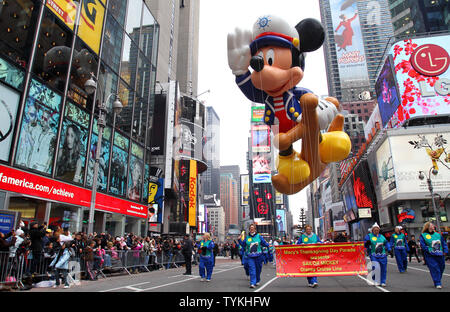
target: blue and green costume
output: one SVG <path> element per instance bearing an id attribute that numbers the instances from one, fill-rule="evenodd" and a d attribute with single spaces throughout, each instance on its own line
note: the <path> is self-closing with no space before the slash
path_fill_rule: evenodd
<path id="1" fill-rule="evenodd" d="M 248 266 L 248 270 L 250 275 L 250 285 L 257 285 L 260 281 L 260 277 L 262 269 L 262 264 L 264 255 L 263 252 L 262 247 L 268 247 L 269 245 L 260 234 L 256 233 L 247 235 L 244 240 L 239 239 L 239 244 L 244 248 L 245 254 L 246 262 Z"/>
<path id="2" fill-rule="evenodd" d="M 310 235 L 304 234 L 302 234 L 299 238 L 297 242 L 297 245 L 306 244 L 312 244 L 323 243 L 315 233 L 311 233 Z M 310 285 L 312 285 L 317 284 L 318 280 L 317 277 L 313 276 L 315 277 L 307 277 L 308 283 Z"/>
<path id="3" fill-rule="evenodd" d="M 387 253 L 392 249 L 389 243 L 386 239 L 382 234 L 374 235 L 373 233 L 369 233 L 364 239 L 366 249 L 367 249 L 369 257 L 372 262 L 377 262 L 380 266 L 380 283 L 385 285 L 387 274 Z"/>
<path id="4" fill-rule="evenodd" d="M 435 286 L 442 286 L 441 280 L 445 269 L 445 258 L 444 253 L 447 254 L 448 252 L 448 247 L 443 237 L 439 233 L 435 232 L 431 233 L 425 231 L 420 237 L 420 245 L 423 251 L 424 258 L 426 263 L 428 267 L 433 281 Z"/>
<path id="5" fill-rule="evenodd" d="M 200 276 L 202 279 L 206 277 L 207 280 L 211 280 L 214 264 L 214 258 L 213 253 L 214 243 L 211 239 L 207 241 L 201 240 L 199 244 L 197 246 L 199 250 L 200 254 L 199 271 Z M 205 273 L 206 270 L 206 275 Z"/>
<path id="6" fill-rule="evenodd" d="M 395 247 L 394 248 L 394 252 L 398 268 L 400 273 L 406 272 L 408 263 L 407 258 L 407 252 L 409 252 L 409 247 L 406 238 L 405 234 L 401 233 L 400 234 L 394 233 L 391 237 L 390 242 L 391 246 Z"/>

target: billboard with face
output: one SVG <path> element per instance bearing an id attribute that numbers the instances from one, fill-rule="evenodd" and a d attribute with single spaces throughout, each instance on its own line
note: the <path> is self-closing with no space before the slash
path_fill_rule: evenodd
<path id="1" fill-rule="evenodd" d="M 331 13 L 333 26 L 335 33 L 336 51 L 337 55 L 339 72 L 342 88 L 346 88 L 364 85 L 368 85 L 369 80 L 367 68 L 365 52 L 360 22 L 357 9 L 357 1 L 341 0 L 330 0 Z"/>

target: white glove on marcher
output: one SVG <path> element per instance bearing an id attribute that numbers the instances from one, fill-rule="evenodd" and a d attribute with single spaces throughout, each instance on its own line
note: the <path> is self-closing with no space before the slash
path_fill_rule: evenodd
<path id="1" fill-rule="evenodd" d="M 233 74 L 237 76 L 245 74 L 248 70 L 250 63 L 251 58 L 250 45 L 252 41 L 252 32 L 247 30 L 243 31 L 236 27 L 235 33 L 230 33 L 227 38 L 228 60 L 229 67 L 231 68 Z"/>

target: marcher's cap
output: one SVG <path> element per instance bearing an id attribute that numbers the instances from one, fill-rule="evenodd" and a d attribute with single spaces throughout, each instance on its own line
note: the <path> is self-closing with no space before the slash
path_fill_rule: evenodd
<path id="1" fill-rule="evenodd" d="M 371 230 L 372 230 L 376 227 L 380 229 L 380 226 L 376 223 L 378 222 L 375 222 L 370 229 Z"/>
<path id="2" fill-rule="evenodd" d="M 24 231 L 20 229 L 17 229 L 15 232 L 16 235 L 19 236 L 25 233 L 24 232 Z"/>
<path id="3" fill-rule="evenodd" d="M 295 47 L 296 49 L 300 50 L 300 42 L 299 35 L 296 29 L 288 24 L 287 22 L 279 17 L 272 15 L 265 15 L 258 18 L 253 27 L 253 41 L 250 45 L 251 53 L 253 55 L 261 48 L 268 45 L 271 45 L 289 48 Z"/>
<path id="4" fill-rule="evenodd" d="M 400 230 L 404 228 L 401 226 L 396 226 L 395 228 Z"/>

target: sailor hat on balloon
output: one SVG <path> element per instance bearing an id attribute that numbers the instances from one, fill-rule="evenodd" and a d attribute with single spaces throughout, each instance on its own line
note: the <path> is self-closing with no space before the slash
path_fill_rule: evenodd
<path id="1" fill-rule="evenodd" d="M 295 27 L 293 27 L 284 20 L 279 17 L 271 15 L 265 15 L 258 18 L 253 27 L 253 40 L 250 46 L 252 56 L 262 47 L 271 45 L 289 48 L 295 48 L 300 51 L 300 42 L 299 35 Z"/>

